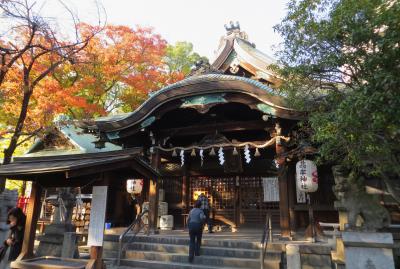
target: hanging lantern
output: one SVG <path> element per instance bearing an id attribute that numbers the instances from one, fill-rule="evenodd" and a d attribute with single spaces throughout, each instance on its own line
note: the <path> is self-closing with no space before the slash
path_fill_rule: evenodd
<path id="1" fill-rule="evenodd" d="M 213 147 L 209 153 L 210 156 L 215 156 L 216 154 L 214 149 Z"/>
<path id="2" fill-rule="evenodd" d="M 313 192 L 317 191 L 318 187 L 318 178 L 317 167 L 313 161 L 307 160 L 302 160 L 297 162 L 296 167 L 296 183 L 299 191 L 308 192 Z"/>
<path id="3" fill-rule="evenodd" d="M 196 156 L 196 153 L 194 147 L 191 152 L 191 156 L 194 157 Z"/>
<path id="4" fill-rule="evenodd" d="M 257 157 L 261 156 L 261 155 L 258 148 L 256 148 L 254 156 Z"/>
<path id="5" fill-rule="evenodd" d="M 237 156 L 238 155 L 238 151 L 237 151 L 236 147 L 234 147 L 232 155 L 233 154 L 235 156 Z"/>
<path id="6" fill-rule="evenodd" d="M 177 153 L 175 149 L 174 148 L 172 155 L 172 157 L 176 157 L 177 155 Z"/>
<path id="7" fill-rule="evenodd" d="M 143 186 L 143 179 L 128 179 L 126 183 L 126 189 L 128 193 L 133 194 L 139 194 L 142 192 Z"/>

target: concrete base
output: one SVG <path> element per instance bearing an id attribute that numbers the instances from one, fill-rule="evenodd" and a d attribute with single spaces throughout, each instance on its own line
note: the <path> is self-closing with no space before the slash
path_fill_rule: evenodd
<path id="1" fill-rule="evenodd" d="M 45 227 L 44 234 L 37 237 L 38 242 L 39 240 L 39 245 L 36 252 L 36 256 L 45 256 L 62 257 L 63 243 L 70 243 L 65 241 L 65 235 L 70 235 L 76 228 L 71 224 L 53 223 Z M 73 258 L 79 258 L 79 253 L 76 245 L 74 253 Z M 64 246 L 64 253 L 72 251 L 65 250 L 71 248 L 71 246 Z"/>
<path id="2" fill-rule="evenodd" d="M 287 264 L 287 268 L 290 269 L 301 269 L 301 262 L 299 249 L 299 245 L 289 244 L 287 245 L 286 246 L 286 250 Z"/>
<path id="3" fill-rule="evenodd" d="M 395 269 L 392 249 L 394 245 L 393 239 L 391 233 L 350 232 L 343 232 L 342 235 L 345 251 L 345 263 L 347 269 L 375 269 L 380 268 L 391 269 Z"/>

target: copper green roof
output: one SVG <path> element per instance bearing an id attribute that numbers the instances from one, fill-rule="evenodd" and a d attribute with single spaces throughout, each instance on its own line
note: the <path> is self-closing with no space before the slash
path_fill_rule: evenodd
<path id="1" fill-rule="evenodd" d="M 135 111 L 123 115 L 119 115 L 101 118 L 96 119 L 96 124 L 95 128 L 105 132 L 115 132 L 137 124 L 141 124 L 146 120 L 151 119 L 152 113 L 160 106 L 170 101 L 179 99 L 185 102 L 189 97 L 211 95 L 226 93 L 238 93 L 250 96 L 258 100 L 261 105 L 257 108 L 266 113 L 272 114 L 282 118 L 297 119 L 303 117 L 302 113 L 289 107 L 284 96 L 280 94 L 275 90 L 260 82 L 252 79 L 236 76 L 220 74 L 206 74 L 208 75 L 193 76 L 163 88 L 155 92 L 139 107 Z M 268 110 L 263 108 L 268 105 Z"/>

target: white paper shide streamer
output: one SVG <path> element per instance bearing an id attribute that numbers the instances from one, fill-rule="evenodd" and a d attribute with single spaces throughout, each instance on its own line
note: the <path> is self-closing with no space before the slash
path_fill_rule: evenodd
<path id="1" fill-rule="evenodd" d="M 202 149 L 200 149 L 199 153 L 201 160 L 201 166 L 203 166 L 204 160 L 204 150 Z"/>
<path id="2" fill-rule="evenodd" d="M 225 161 L 224 157 L 224 153 L 222 147 L 220 147 L 218 151 L 218 153 L 220 165 L 223 165 Z"/>
<path id="3" fill-rule="evenodd" d="M 183 167 L 185 162 L 184 151 L 185 150 L 181 150 L 180 152 L 181 162 L 181 167 Z"/>
<path id="4" fill-rule="evenodd" d="M 249 147 L 247 144 L 244 149 L 244 154 L 246 161 L 246 162 L 248 165 L 251 161 L 251 159 Z"/>

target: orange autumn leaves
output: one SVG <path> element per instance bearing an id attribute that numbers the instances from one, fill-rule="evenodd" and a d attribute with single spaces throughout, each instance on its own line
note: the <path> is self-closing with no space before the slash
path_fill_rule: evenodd
<path id="1" fill-rule="evenodd" d="M 25 124 L 25 131 L 31 131 L 50 124 L 56 114 L 68 114 L 77 119 L 88 118 L 104 115 L 110 112 L 124 112 L 131 111 L 147 98 L 149 92 L 185 77 L 182 72 L 167 70 L 164 60 L 167 44 L 161 36 L 154 33 L 152 29 L 138 27 L 134 29 L 124 26 L 105 26 L 101 32 L 91 39 L 88 45 L 76 55 L 64 63 L 40 82 L 33 92 L 28 108 L 28 112 Z M 19 114 L 23 92 L 22 88 L 21 65 L 16 64 L 12 67 L 0 89 L 0 122 L 7 126 L 14 126 Z M 41 58 L 39 63 L 34 66 L 38 72 L 58 55 L 49 55 Z M 97 30 L 89 25 L 81 24 L 79 30 L 82 36 Z"/>

